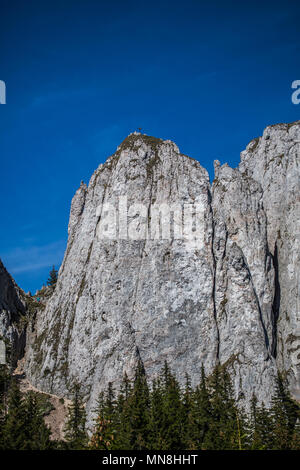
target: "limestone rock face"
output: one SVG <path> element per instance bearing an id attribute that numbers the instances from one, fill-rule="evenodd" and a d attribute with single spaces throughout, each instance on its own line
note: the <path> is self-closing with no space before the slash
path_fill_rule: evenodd
<path id="1" fill-rule="evenodd" d="M 89 420 L 99 392 L 111 381 L 116 387 L 125 370 L 130 377 L 138 360 L 142 361 L 149 379 L 155 377 L 166 359 L 179 379 L 184 380 L 187 372 L 195 385 L 199 381 L 202 362 L 208 375 L 217 363 L 226 364 L 233 370 L 235 394 L 247 405 L 253 393 L 268 404 L 273 388 L 277 367 L 288 372 L 292 391 L 296 394 L 299 386 L 299 361 L 296 350 L 299 345 L 299 265 L 299 160 L 300 124 L 268 127 L 261 138 L 252 142 L 242 154 L 240 168 L 234 169 L 216 162 L 216 177 L 211 188 L 207 171 L 196 161 L 182 154 L 174 143 L 135 133 L 128 136 L 115 153 L 92 174 L 88 187 L 82 183 L 72 200 L 68 244 L 54 293 L 34 325 L 34 333 L 26 353 L 26 370 L 28 378 L 38 388 L 59 395 L 68 395 L 71 383 L 76 380 L 81 383 L 86 395 Z M 167 207 L 157 227 L 153 222 L 155 214 L 153 206 Z M 193 229 L 186 233 L 189 213 L 193 215 Z M 169 236 L 168 231 L 168 208 L 171 212 Z M 119 225 L 115 233 L 113 223 L 116 219 Z"/>
<path id="2" fill-rule="evenodd" d="M 263 189 L 262 201 L 267 219 L 267 241 L 275 270 L 274 293 L 272 308 L 272 314 L 273 336 L 271 346 L 271 350 L 279 368 L 287 372 L 292 394 L 300 400 L 300 121 L 289 124 L 280 124 L 266 128 L 262 137 L 251 142 L 241 156 L 239 171 L 247 177 L 255 179 Z"/>
<path id="3" fill-rule="evenodd" d="M 234 170 L 225 165 L 218 170 L 213 186 L 214 235 L 215 273 L 215 292 L 216 314 L 219 331 L 219 359 L 221 364 L 228 363 L 232 369 L 235 380 L 235 389 L 248 403 L 253 392 L 265 402 L 269 400 L 270 389 L 273 385 L 273 374 L 277 372 L 271 352 L 272 330 L 272 305 L 274 293 L 274 269 L 272 257 L 269 252 L 267 238 L 267 221 L 263 206 L 261 185 L 251 178 L 245 178 L 238 170 Z"/>
<path id="4" fill-rule="evenodd" d="M 24 352 L 25 342 L 25 332 L 21 320 L 26 316 L 26 305 L 23 298 L 24 293 L 16 284 L 5 268 L 1 260 L 0 261 L 0 339 L 4 341 L 8 347 L 7 349 L 6 360 L 13 366 L 15 365 L 17 360 L 21 357 Z"/>

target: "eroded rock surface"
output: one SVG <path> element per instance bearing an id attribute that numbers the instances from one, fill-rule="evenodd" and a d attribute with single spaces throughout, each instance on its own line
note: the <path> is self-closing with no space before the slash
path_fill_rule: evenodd
<path id="1" fill-rule="evenodd" d="M 296 398 L 300 400 L 300 256 L 300 120 L 294 123 L 274 125 L 266 128 L 262 137 L 251 142 L 241 156 L 239 171 L 243 174 L 256 180 L 263 189 L 263 196 L 262 200 L 267 218 L 267 236 L 269 248 L 275 270 L 274 292 L 271 317 L 273 326 L 273 336 L 271 345 L 273 357 L 275 356 L 278 367 L 287 372 L 292 392 Z"/>
<path id="2" fill-rule="evenodd" d="M 81 383 L 86 395 L 89 418 L 99 393 L 111 380 L 117 386 L 125 370 L 130 377 L 138 360 L 142 361 L 149 379 L 154 378 L 166 359 L 179 379 L 183 380 L 187 371 L 195 385 L 199 380 L 202 362 L 208 374 L 217 363 L 226 364 L 233 370 L 235 393 L 245 404 L 254 393 L 267 404 L 272 394 L 276 369 L 287 371 L 291 388 L 295 396 L 299 393 L 299 265 L 299 237 L 300 203 L 299 168 L 300 122 L 293 125 L 279 125 L 267 128 L 262 137 L 251 142 L 242 154 L 240 168 L 234 169 L 216 162 L 216 177 L 211 188 L 206 170 L 196 161 L 182 154 L 174 143 L 135 133 L 128 136 L 115 153 L 94 172 L 88 186 L 82 183 L 72 200 L 68 243 L 55 291 L 42 312 L 38 315 L 32 339 L 27 351 L 26 370 L 29 380 L 38 388 L 48 392 L 67 396 L 72 382 L 76 379 Z M 203 236 L 202 243 L 196 246 L 174 238 L 158 240 L 149 237 L 137 240 L 125 239 L 124 232 L 113 239 L 99 238 L 99 226 L 106 217 L 108 203 L 118 208 L 120 197 L 127 195 L 127 208 L 139 202 L 147 209 L 140 217 L 129 211 L 127 220 L 142 231 L 151 228 L 152 204 L 201 203 Z M 124 210 L 116 211 L 117 217 L 124 215 Z"/>
<path id="3" fill-rule="evenodd" d="M 0 260 L 0 340 L 4 342 L 6 351 L 6 360 L 12 367 L 16 365 L 17 360 L 23 355 L 25 344 L 25 335 L 24 320 L 26 317 L 26 304 L 24 300 L 24 293 L 16 284 Z"/>

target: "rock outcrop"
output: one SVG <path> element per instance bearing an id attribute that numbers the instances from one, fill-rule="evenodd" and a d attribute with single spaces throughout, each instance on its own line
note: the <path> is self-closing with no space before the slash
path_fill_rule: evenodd
<path id="1" fill-rule="evenodd" d="M 0 340 L 5 344 L 6 354 L 5 353 L 7 363 L 14 367 L 16 364 L 18 359 L 23 356 L 24 352 L 26 336 L 25 320 L 27 311 L 26 307 L 26 303 L 24 300 L 25 294 L 16 284 L 5 268 L 1 260 L 0 261 Z"/>
<path id="2" fill-rule="evenodd" d="M 299 307 L 300 286 L 299 282 L 300 172 L 300 122 L 268 127 L 261 138 L 253 140 L 241 155 L 241 162 L 237 170 L 215 162 L 215 179 L 211 187 L 207 171 L 196 161 L 182 154 L 174 143 L 135 133 L 128 136 L 115 153 L 94 172 L 88 186 L 82 183 L 72 201 L 68 233 L 68 244 L 54 293 L 38 316 L 26 355 L 26 373 L 33 385 L 46 392 L 67 396 L 72 382 L 78 380 L 85 391 L 89 418 L 99 393 L 110 381 L 117 385 L 125 370 L 130 377 L 138 360 L 142 361 L 149 379 L 157 375 L 166 359 L 180 380 L 188 373 L 194 385 L 199 381 L 202 363 L 209 374 L 218 363 L 227 365 L 233 371 L 235 393 L 242 403 L 248 403 L 253 393 L 267 404 L 274 389 L 274 376 L 278 368 L 286 372 L 294 396 L 299 396 L 299 366 L 300 362 Z M 184 210 L 182 219 L 179 208 L 189 208 L 194 228 L 180 236 L 181 230 L 188 219 Z M 166 208 L 158 225 L 153 225 L 154 205 Z M 112 222 L 116 220 L 120 223 L 115 233 Z M 168 228 L 168 208 L 172 209 Z"/>
<path id="3" fill-rule="evenodd" d="M 251 142 L 241 156 L 239 171 L 246 177 L 252 178 L 260 184 L 263 190 L 262 200 L 267 219 L 267 240 L 274 267 L 274 292 L 271 317 L 272 325 L 271 352 L 280 370 L 286 371 L 289 379 L 291 391 L 296 398 L 300 400 L 300 120 L 294 123 L 274 125 L 266 128 L 262 137 Z"/>

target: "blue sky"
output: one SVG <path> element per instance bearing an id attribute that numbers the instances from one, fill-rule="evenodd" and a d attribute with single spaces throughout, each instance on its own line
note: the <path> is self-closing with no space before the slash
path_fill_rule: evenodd
<path id="1" fill-rule="evenodd" d="M 109 156 L 129 133 L 141 126 L 146 134 L 174 140 L 182 152 L 199 160 L 213 178 L 213 159 L 238 165 L 240 151 L 269 124 L 294 121 L 300 118 L 300 106 L 291 103 L 291 82 L 300 78 L 300 5 L 298 1 L 180 1 L 66 1 L 1 0 L 0 61 L 0 79 L 7 83 L 7 105 L 0 105 L 1 211 L 1 232 L 0 257 L 23 290 L 33 292 L 46 282 L 50 268 L 61 263 L 66 243 L 70 202 L 81 180 L 88 181 L 95 168 Z"/>

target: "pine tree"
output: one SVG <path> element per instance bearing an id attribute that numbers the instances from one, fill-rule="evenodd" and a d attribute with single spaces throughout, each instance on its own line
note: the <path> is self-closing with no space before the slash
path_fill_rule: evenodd
<path id="1" fill-rule="evenodd" d="M 0 365 L 0 450 L 4 450 L 4 429 L 6 420 L 7 404 L 7 394 L 9 379 L 9 374 L 6 365 Z"/>
<path id="2" fill-rule="evenodd" d="M 89 442 L 89 449 L 94 450 L 109 450 L 109 443 L 106 438 L 106 428 L 107 424 L 104 415 L 104 392 L 101 392 L 98 399 L 96 409 L 94 410 L 95 414 L 93 434 Z"/>
<path id="3" fill-rule="evenodd" d="M 300 408 L 298 403 L 298 417 L 291 440 L 290 450 L 300 450 Z"/>
<path id="4" fill-rule="evenodd" d="M 4 407 L 8 388 L 9 381 L 10 375 L 8 369 L 6 365 L 0 365 L 0 402 Z"/>
<path id="5" fill-rule="evenodd" d="M 58 277 L 58 271 L 56 270 L 54 264 L 51 270 L 50 269 L 49 277 L 47 281 L 47 285 L 53 287 L 55 287 Z"/>
<path id="6" fill-rule="evenodd" d="M 80 393 L 80 388 L 79 384 L 75 383 L 72 390 L 73 394 L 73 399 L 71 404 L 68 408 L 68 415 L 66 424 L 65 429 L 65 438 L 69 449 L 74 450 L 84 449 L 87 444 L 87 434 L 85 428 L 86 418 L 86 414 L 84 405 L 82 397 Z"/>
<path id="7" fill-rule="evenodd" d="M 251 433 L 250 442 L 251 440 L 250 448 L 253 450 L 266 450 L 272 448 L 272 420 L 269 412 L 264 405 L 258 406 L 258 402 L 256 397 L 254 394 L 251 400 L 250 411 L 250 425 Z"/>
<path id="8" fill-rule="evenodd" d="M 162 432 L 164 437 L 164 450 L 179 450 L 184 448 L 183 430 L 184 428 L 184 412 L 181 399 L 181 391 L 178 382 L 171 372 L 166 362 L 165 362 L 162 374 L 163 392 Z"/>
<path id="9" fill-rule="evenodd" d="M 20 390 L 16 380 L 12 379 L 9 393 L 8 402 L 8 412 L 6 417 L 5 424 L 3 429 L 4 441 L 4 448 L 8 450 L 19 450 L 23 448 L 23 444 L 26 438 L 25 435 L 25 413 Z"/>
<path id="10" fill-rule="evenodd" d="M 112 383 L 108 383 L 108 388 L 105 395 L 101 393 L 98 400 L 98 405 L 96 411 L 95 425 L 93 434 L 88 447 L 93 450 L 111 450 L 115 449 L 115 438 L 117 431 L 117 418 L 118 412 L 116 405 L 115 396 Z"/>
<path id="11" fill-rule="evenodd" d="M 217 450 L 226 448 L 223 436 L 224 436 L 224 432 L 222 428 L 224 419 L 224 406 L 222 389 L 221 378 L 221 370 L 218 365 L 213 372 L 212 376 L 210 378 L 210 382 L 211 408 L 212 418 L 210 422 L 209 433 L 206 434 L 204 442 L 204 448 L 207 450 Z"/>
<path id="12" fill-rule="evenodd" d="M 212 413 L 210 422 L 209 431 L 206 436 L 203 444 L 204 448 L 212 450 L 242 450 L 248 441 L 246 421 L 243 412 L 239 410 L 234 399 L 232 383 L 228 372 L 224 366 L 217 366 L 213 372 L 210 381 L 210 390 L 211 398 L 210 400 Z"/>
<path id="13" fill-rule="evenodd" d="M 126 450 L 130 449 L 132 437 L 132 433 L 130 417 L 131 412 L 130 407 L 129 401 L 132 391 L 132 385 L 125 371 L 116 405 L 116 415 L 117 413 L 116 421 L 117 429 L 116 440 L 115 444 L 116 448 L 122 450 Z"/>
<path id="14" fill-rule="evenodd" d="M 276 379 L 275 394 L 272 398 L 271 415 L 272 421 L 273 443 L 273 449 L 286 450 L 291 449 L 292 442 L 295 438 L 294 434 L 297 433 L 298 426 L 296 426 L 300 416 L 299 410 L 299 406 L 291 397 L 286 381 L 279 372 Z"/>
<path id="15" fill-rule="evenodd" d="M 195 399 L 193 390 L 192 390 L 190 378 L 188 374 L 186 374 L 185 387 L 183 395 L 183 434 L 184 448 L 189 450 L 193 450 L 197 449 L 195 440 L 197 431 L 197 426 L 195 414 Z"/>
<path id="16" fill-rule="evenodd" d="M 111 383 L 105 393 L 100 394 L 97 407 L 94 433 L 89 444 L 89 449 L 106 450 L 138 450 L 142 449 L 178 451 L 184 449 L 222 450 L 265 449 L 300 449 L 300 433 L 299 406 L 293 401 L 281 376 L 278 377 L 275 396 L 273 397 L 271 410 L 266 409 L 264 405 L 258 406 L 256 396 L 252 397 L 250 419 L 246 417 L 245 413 L 234 397 L 232 382 L 227 369 L 223 366 L 217 366 L 209 378 L 205 376 L 204 367 L 202 366 L 200 383 L 193 391 L 188 375 L 183 392 L 166 362 L 159 377 L 154 380 L 150 392 L 148 387 L 143 366 L 139 361 L 133 383 L 124 375 L 119 394 L 116 397 Z"/>
<path id="17" fill-rule="evenodd" d="M 24 440 L 22 445 L 22 449 L 33 450 L 46 450 L 52 447 L 50 439 L 51 430 L 45 424 L 44 418 L 39 408 L 35 394 L 30 391 L 25 398 L 22 404 L 24 408 Z"/>
<path id="18" fill-rule="evenodd" d="M 149 403 L 150 401 L 149 390 L 143 365 L 139 360 L 135 373 L 135 377 L 132 391 L 129 398 L 128 403 L 130 410 L 131 445 L 131 450 L 140 450 L 147 449 L 148 439 L 149 415 Z"/>
<path id="19" fill-rule="evenodd" d="M 154 450 L 163 450 L 165 447 L 165 438 L 163 430 L 164 417 L 163 416 L 163 407 L 164 399 L 162 385 L 160 378 L 158 378 L 153 381 L 152 385 L 152 389 L 150 395 L 150 401 L 149 424 L 148 426 L 149 430 L 149 435 L 148 439 L 149 443 L 149 449 Z"/>
<path id="20" fill-rule="evenodd" d="M 210 395 L 207 386 L 205 373 L 204 368 L 202 364 L 201 371 L 201 377 L 200 384 L 196 388 L 193 394 L 192 406 L 191 415 L 192 415 L 189 435 L 190 443 L 189 445 L 187 441 L 189 447 L 193 446 L 193 449 L 205 449 L 204 442 L 206 440 L 210 441 L 207 437 L 209 432 L 211 419 L 212 419 L 212 410 L 210 400 Z"/>

